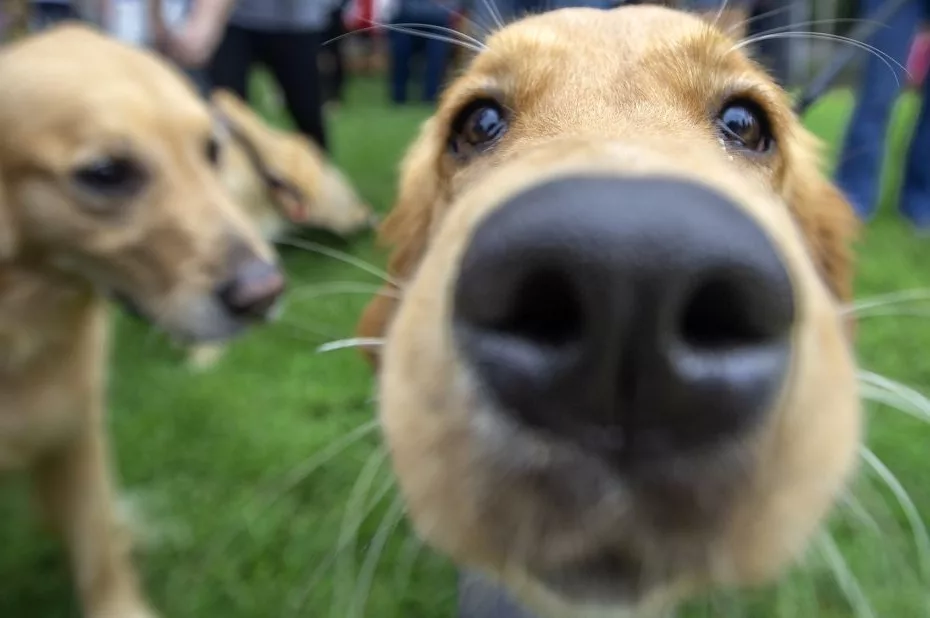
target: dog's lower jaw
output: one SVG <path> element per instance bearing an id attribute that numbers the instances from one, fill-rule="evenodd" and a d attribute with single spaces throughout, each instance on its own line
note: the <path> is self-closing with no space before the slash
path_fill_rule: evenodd
<path id="1" fill-rule="evenodd" d="M 575 602 L 568 600 L 537 580 L 529 578 L 525 573 L 511 574 L 501 576 L 509 589 L 523 599 L 527 608 L 533 611 L 542 618 L 672 618 L 677 608 L 676 600 L 684 594 L 674 587 L 653 592 L 636 602 L 620 603 Z"/>

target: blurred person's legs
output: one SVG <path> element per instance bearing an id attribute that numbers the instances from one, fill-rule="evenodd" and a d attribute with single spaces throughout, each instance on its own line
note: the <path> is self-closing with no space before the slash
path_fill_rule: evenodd
<path id="1" fill-rule="evenodd" d="M 443 40 L 429 39 L 425 41 L 425 62 L 424 93 L 423 97 L 425 102 L 435 102 L 442 87 L 445 79 L 446 71 L 451 50 L 451 44 Z"/>
<path id="2" fill-rule="evenodd" d="M 228 89 L 234 92 L 242 98 L 247 100 L 248 79 L 252 64 L 255 59 L 255 48 L 254 33 L 233 25 L 229 25 L 226 29 L 222 40 L 211 61 L 208 72 L 209 80 L 214 87 Z"/>
<path id="3" fill-rule="evenodd" d="M 410 72 L 414 49 L 415 35 L 390 29 L 387 34 L 389 46 L 390 68 L 389 73 L 391 101 L 396 104 L 404 104 L 407 100 L 407 87 L 410 77 Z"/>
<path id="4" fill-rule="evenodd" d="M 556 9 L 577 7 L 606 9 L 613 8 L 617 3 L 613 0 L 549 0 L 546 4 L 547 8 L 552 9 Z"/>
<path id="5" fill-rule="evenodd" d="M 282 91 L 289 111 L 300 131 L 315 141 L 324 151 L 329 150 L 323 115 L 323 100 L 318 60 L 321 38 L 321 32 L 309 30 L 281 32 L 255 32 L 258 46 L 258 60 L 267 65 L 274 75 Z"/>
<path id="6" fill-rule="evenodd" d="M 759 0 L 755 5 L 752 18 L 753 22 L 743 29 L 743 36 L 750 36 L 773 32 L 784 32 L 798 29 L 793 27 L 792 20 L 792 12 L 783 0 Z M 786 86 L 790 75 L 790 45 L 794 39 L 776 38 L 758 42 L 757 46 L 768 70 L 780 85 Z"/>
<path id="7" fill-rule="evenodd" d="M 836 181 L 862 219 L 870 219 L 878 205 L 882 167 L 889 119 L 901 87 L 906 83 L 906 74 L 901 67 L 906 60 L 917 25 L 922 20 L 925 0 L 911 0 L 866 42 L 887 56 L 885 60 L 875 53 L 864 54 L 864 64 L 859 80 L 856 105 L 848 126 L 836 173 Z M 888 0 L 862 0 L 861 9 L 863 17 L 867 16 Z"/>
<path id="8" fill-rule="evenodd" d="M 57 1 L 34 1 L 30 3 L 29 28 L 33 31 L 43 30 L 64 21 L 79 19 L 79 15 L 71 2 L 67 0 L 59 0 Z"/>
<path id="9" fill-rule="evenodd" d="M 472 0 L 469 18 L 477 31 L 470 33 L 480 40 L 509 22 L 528 14 L 540 12 L 553 7 L 548 0 Z"/>
<path id="10" fill-rule="evenodd" d="M 324 88 L 324 102 L 342 102 L 345 78 L 345 52 L 344 45 L 347 32 L 342 15 L 342 8 L 341 3 L 330 15 L 330 20 L 321 40 L 320 54 L 325 70 L 321 76 Z"/>

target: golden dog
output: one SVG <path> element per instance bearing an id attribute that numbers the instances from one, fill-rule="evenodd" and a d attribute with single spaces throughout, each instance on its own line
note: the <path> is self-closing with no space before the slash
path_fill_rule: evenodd
<path id="1" fill-rule="evenodd" d="M 143 618 L 151 615 L 141 595 L 116 519 L 104 419 L 108 327 L 106 295 L 116 298 L 175 337 L 187 341 L 225 340 L 266 317 L 282 290 L 284 282 L 269 244 L 230 198 L 215 170 L 222 148 L 210 110 L 179 75 L 154 57 L 79 26 L 62 26 L 15 44 L 0 52 L 0 81 L 7 85 L 0 97 L 0 471 L 26 469 L 32 472 L 42 508 L 67 542 L 84 615 L 90 618 Z"/>
<path id="2" fill-rule="evenodd" d="M 850 247 L 856 221 L 840 193 L 819 171 L 818 145 L 792 113 L 786 94 L 721 31 L 693 15 L 647 5 L 611 10 L 565 9 L 523 19 L 494 33 L 463 75 L 451 84 L 404 161 L 398 201 L 381 232 L 394 251 L 388 268 L 398 285 L 372 300 L 358 327 L 362 337 L 385 337 L 379 354 L 380 416 L 402 492 L 420 535 L 457 562 L 490 574 L 543 616 L 653 616 L 709 589 L 752 584 L 773 578 L 805 548 L 854 468 L 861 424 L 854 358 L 841 309 L 852 293 Z"/>
<path id="3" fill-rule="evenodd" d="M 270 242 L 281 241 L 289 230 L 303 228 L 323 229 L 342 237 L 348 237 L 373 227 L 378 220 L 371 208 L 360 197 L 350 182 L 337 166 L 309 139 L 302 135 L 279 130 L 270 126 L 233 92 L 220 88 L 211 95 L 212 108 L 227 136 L 219 156 L 218 167 L 222 181 L 237 202 Z M 189 360 L 195 368 L 205 368 L 216 362 L 225 349 L 221 344 L 195 345 L 189 352 Z"/>

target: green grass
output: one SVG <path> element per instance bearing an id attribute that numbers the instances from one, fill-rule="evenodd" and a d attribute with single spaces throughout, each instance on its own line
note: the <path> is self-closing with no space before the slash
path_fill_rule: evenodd
<path id="1" fill-rule="evenodd" d="M 344 434 L 374 419 L 370 372 L 354 351 L 314 354 L 317 344 L 350 335 L 366 299 L 362 294 L 301 298 L 301 293 L 327 281 L 377 282 L 374 277 L 344 263 L 300 251 L 283 251 L 294 285 L 284 321 L 242 338 L 214 370 L 197 376 L 184 369 L 181 354 L 143 324 L 118 317 L 110 393 L 111 425 L 123 485 L 141 500 L 162 536 L 138 557 L 151 598 L 167 618 L 241 618 L 268 617 L 347 618 L 346 600 L 370 588 L 358 575 L 394 497 L 385 490 L 389 475 L 380 458 L 377 432 L 371 433 L 284 492 L 275 492 L 286 477 Z M 29 519 L 24 485 L 14 480 L 0 494 L 0 618 L 53 618 L 76 616 L 68 573 L 58 545 Z M 917 580 L 915 554 L 905 518 L 886 491 L 883 497 L 873 490 L 862 498 L 883 531 L 878 535 L 862 525 L 838 520 L 833 532 L 879 616 L 908 617 L 927 614 L 927 601 Z M 399 158 L 426 109 L 387 109 L 379 83 L 361 81 L 353 87 L 349 103 L 332 120 L 332 140 L 339 161 L 378 210 L 389 208 Z M 431 618 L 453 616 L 455 576 L 448 563 L 416 545 L 402 522 L 387 542 L 370 589 L 365 617 Z M 929 285 L 930 245 L 912 236 L 893 209 L 896 178 L 888 177 L 884 214 L 868 228 L 860 249 L 859 297 Z M 930 323 L 922 319 L 885 317 L 862 321 L 858 344 L 862 366 L 919 388 L 930 387 Z M 930 430 L 888 409 L 871 410 L 870 445 L 897 475 L 923 513 L 930 514 L 930 484 L 925 481 Z M 747 596 L 749 616 L 852 616 L 846 596 L 826 569 L 816 566 L 777 589 Z M 810 112 L 810 127 L 835 145 L 845 123 L 851 100 L 842 93 L 833 95 Z M 379 493 L 383 498 L 362 523 L 356 546 L 336 552 L 348 502 L 356 515 L 375 502 Z M 915 101 L 906 99 L 897 114 L 888 167 L 898 171 Z M 384 261 L 369 239 L 359 239 L 349 249 L 354 256 L 379 264 Z M 362 500 L 349 501 L 362 471 L 378 471 L 358 487 Z M 266 108 L 274 121 L 287 121 Z"/>

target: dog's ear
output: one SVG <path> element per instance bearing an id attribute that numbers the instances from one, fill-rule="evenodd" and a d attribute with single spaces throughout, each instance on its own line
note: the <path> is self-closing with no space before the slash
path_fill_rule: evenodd
<path id="1" fill-rule="evenodd" d="M 402 162 L 398 195 L 393 208 L 379 228 L 379 241 L 391 251 L 387 269 L 391 279 L 367 305 L 357 327 L 357 336 L 367 338 L 383 338 L 399 304 L 403 286 L 412 276 L 427 249 L 434 213 L 440 201 L 444 199 L 440 181 L 439 158 L 440 137 L 433 119 L 429 119 L 423 126 L 417 139 Z M 368 361 L 377 369 L 380 357 L 378 348 L 365 348 L 364 353 Z"/>
<path id="2" fill-rule="evenodd" d="M 847 304 L 853 300 L 854 268 L 853 245 L 858 235 L 859 223 L 851 206 L 839 189 L 821 172 L 820 157 L 821 144 L 811 135 L 802 129 L 792 140 L 785 140 L 794 148 L 784 154 L 792 159 L 792 176 L 785 178 L 786 200 L 801 228 L 818 269 L 827 285 L 839 302 Z M 850 317 L 849 325 L 851 334 L 854 324 Z"/>

